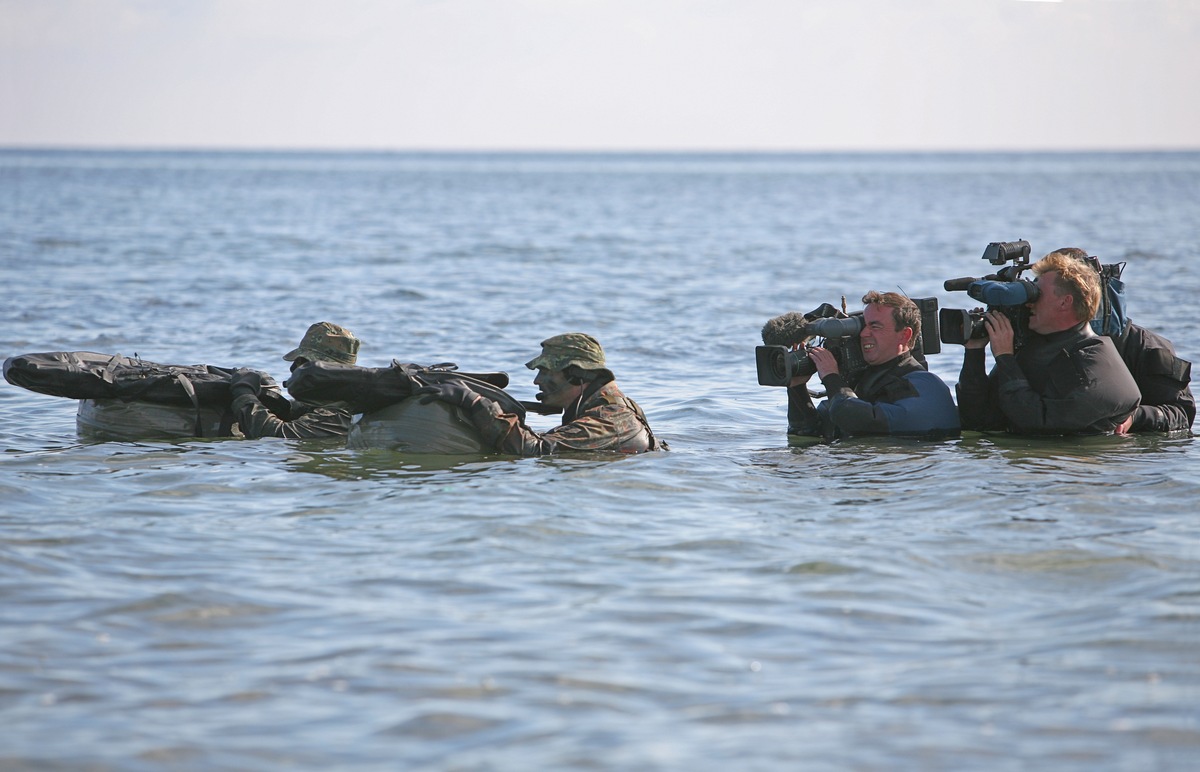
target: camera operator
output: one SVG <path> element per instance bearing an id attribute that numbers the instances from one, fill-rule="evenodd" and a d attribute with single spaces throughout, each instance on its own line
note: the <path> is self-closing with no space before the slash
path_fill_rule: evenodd
<path id="1" fill-rule="evenodd" d="M 1128 320 L 1122 313 L 1118 313 L 1119 319 L 1115 319 L 1102 330 L 1112 340 L 1138 386 L 1141 396 L 1141 403 L 1133 415 L 1128 432 L 1190 432 L 1196 413 L 1195 399 L 1189 388 L 1191 364 L 1177 356 L 1173 344 L 1167 339 Z M 1098 261 L 1083 250 L 1075 247 L 1065 247 L 1055 251 L 1075 258 L 1095 270 L 1103 270 Z M 1118 307 L 1123 311 L 1123 303 Z"/>
<path id="2" fill-rule="evenodd" d="M 959 418 L 948 386 L 913 357 L 912 350 L 921 333 L 921 314 L 915 302 L 899 293 L 870 291 L 861 299 L 865 305 L 862 331 L 859 335 L 863 358 L 868 366 L 853 383 L 847 383 L 832 352 L 820 347 L 811 348 L 809 354 L 829 397 L 817 408 L 807 388 L 811 374 L 792 378 L 788 390 L 789 434 L 820 437 L 826 440 L 865 435 L 895 435 L 937 438 L 958 435 Z"/>
<path id="3" fill-rule="evenodd" d="M 1015 434 L 1097 434 L 1124 433 L 1140 400 L 1137 386 L 1113 344 L 1107 337 L 1096 335 L 1090 325 L 1100 302 L 1101 289 L 1096 272 L 1069 255 L 1053 251 L 1030 268 L 1037 277 L 1038 296 L 1028 304 L 1030 339 L 1019 351 L 1014 351 L 1014 328 L 1005 314 L 992 311 L 984 316 L 988 338 L 965 341 L 966 350 L 957 390 L 963 428 L 975 430 L 1005 430 Z M 985 373 L 983 348 L 989 344 L 996 364 L 990 375 Z"/>

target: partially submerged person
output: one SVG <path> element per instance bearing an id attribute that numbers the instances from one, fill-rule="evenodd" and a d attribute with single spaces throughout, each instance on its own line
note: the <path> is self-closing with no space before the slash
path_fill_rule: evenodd
<path id="1" fill-rule="evenodd" d="M 1196 413 L 1195 399 L 1190 389 L 1190 362 L 1179 358 L 1169 340 L 1130 321 L 1119 335 L 1110 336 L 1138 385 L 1142 400 L 1127 428 L 1128 432 L 1190 432 Z"/>
<path id="2" fill-rule="evenodd" d="M 992 311 L 983 316 L 988 338 L 968 340 L 957 390 L 963 428 L 982 431 L 1002 430 L 1021 435 L 1073 435 L 1124 433 L 1141 399 L 1138 387 L 1110 338 L 1095 334 L 1090 324 L 1099 306 L 1101 291 L 1096 272 L 1070 255 L 1052 251 L 1030 268 L 1036 276 L 1037 298 L 1028 304 L 1030 339 L 1017 351 L 1014 344 L 1014 326 L 1004 313 Z M 990 346 L 996 364 L 990 375 L 985 373 L 984 346 Z"/>
<path id="3" fill-rule="evenodd" d="M 273 380 L 264 373 L 249 369 L 235 371 L 230 386 L 233 397 L 231 407 L 243 436 L 250 439 L 269 437 L 304 439 L 347 436 L 354 416 L 338 403 L 318 405 L 289 399 L 285 417 L 278 415 L 263 402 L 264 390 L 275 386 Z M 351 365 L 356 363 L 359 341 L 348 330 L 328 322 L 318 322 L 309 327 L 299 345 L 282 357 L 291 363 L 291 372 L 311 360 Z"/>
<path id="4" fill-rule="evenodd" d="M 538 370 L 534 382 L 541 390 L 536 398 L 548 406 L 563 409 L 562 425 L 544 433 L 537 433 L 524 426 L 519 416 L 503 412 L 497 402 L 480 394 L 461 382 L 448 382 L 420 389 L 424 401 L 436 399 L 461 408 L 491 449 L 499 453 L 524 456 L 537 456 L 567 451 L 615 451 L 629 454 L 667 448 L 655 437 L 641 408 L 621 392 L 605 362 L 604 352 L 596 339 L 583 333 L 567 333 L 543 340 L 541 354 L 526 363 L 527 368 Z"/>
<path id="5" fill-rule="evenodd" d="M 911 299 L 899 293 L 870 291 L 864 297 L 863 327 L 859 335 L 863 359 L 869 366 L 851 383 L 845 378 L 833 353 L 822 347 L 814 347 L 808 352 L 829 397 L 818 407 L 814 405 L 807 386 L 812 374 L 793 378 L 788 389 L 788 433 L 792 435 L 818 437 L 829 440 L 863 435 L 895 435 L 938 438 L 959 435 L 959 416 L 948 386 L 913 357 L 913 350 L 921 334 L 921 317 L 919 309 Z"/>
<path id="6" fill-rule="evenodd" d="M 1178 357 L 1172 342 L 1160 335 L 1134 323 L 1124 316 L 1122 308 L 1111 320 L 1105 318 L 1103 332 L 1112 340 L 1138 386 L 1142 401 L 1134 412 L 1127 428 L 1127 432 L 1190 432 L 1196 413 L 1195 399 L 1189 387 L 1191 363 Z M 1077 247 L 1065 247 L 1055 251 L 1079 260 L 1094 270 L 1104 271 L 1098 260 Z M 1097 323 L 1093 321 L 1093 327 L 1098 333 Z"/>

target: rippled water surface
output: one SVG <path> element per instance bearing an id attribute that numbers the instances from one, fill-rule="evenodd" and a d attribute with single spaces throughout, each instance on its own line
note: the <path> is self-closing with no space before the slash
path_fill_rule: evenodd
<path id="1" fill-rule="evenodd" d="M 535 392 L 525 363 L 546 336 L 578 329 L 598 336 L 625 391 L 640 403 L 672 452 L 624 458 L 423 457 L 283 440 L 85 443 L 75 435 L 74 402 L 0 384 L 0 768 L 7 769 L 1120 769 L 1193 769 L 1200 752 L 1200 456 L 1192 440 L 1145 437 L 1059 442 L 973 435 L 946 443 L 875 440 L 809 447 L 787 445 L 784 391 L 756 385 L 752 350 L 767 317 L 894 287 L 962 308 L 967 298 L 941 290 L 944 278 L 983 273 L 986 243 L 1026 237 L 1038 254 L 1070 244 L 1127 264 L 1131 314 L 1196 360 L 1200 155 L 696 156 L 51 153 L 0 151 L 0 354 L 89 349 L 169 363 L 256 367 L 284 377 L 282 355 L 318 319 L 349 326 L 363 341 L 360 364 L 457 362 L 465 369 L 506 369 L 520 399 Z M 930 366 L 952 383 L 962 355 L 949 347 Z"/>

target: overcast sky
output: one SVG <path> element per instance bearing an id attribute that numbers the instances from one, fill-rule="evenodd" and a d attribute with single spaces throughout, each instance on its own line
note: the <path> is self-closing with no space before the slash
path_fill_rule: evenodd
<path id="1" fill-rule="evenodd" d="M 0 0 L 0 146 L 392 149 L 721 150 L 1200 149 L 1200 0 L 367 0 Z"/>

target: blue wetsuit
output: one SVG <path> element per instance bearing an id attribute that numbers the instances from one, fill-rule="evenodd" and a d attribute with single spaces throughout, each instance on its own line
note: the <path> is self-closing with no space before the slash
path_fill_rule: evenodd
<path id="1" fill-rule="evenodd" d="M 960 433 L 959 416 L 949 388 L 940 378 L 929 372 L 910 354 L 906 353 L 886 363 L 868 367 L 852 387 L 840 373 L 833 373 L 822 380 L 829 397 L 818 407 L 814 405 L 806 384 L 789 388 L 789 434 L 820 437 L 827 440 L 866 435 L 893 435 L 930 438 L 953 437 Z"/>

